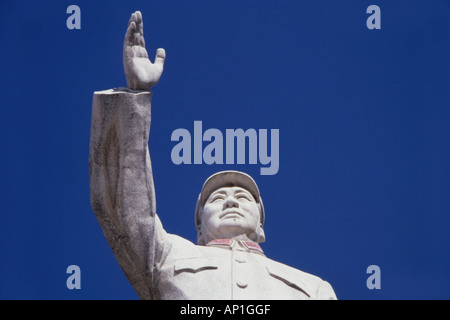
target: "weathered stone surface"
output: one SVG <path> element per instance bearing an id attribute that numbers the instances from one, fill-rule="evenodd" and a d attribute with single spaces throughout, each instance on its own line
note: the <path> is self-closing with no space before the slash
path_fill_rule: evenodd
<path id="1" fill-rule="evenodd" d="M 199 245 L 165 231 L 156 212 L 155 193 L 148 145 L 151 117 L 151 92 L 118 88 L 94 93 L 92 112 L 89 169 L 92 207 L 107 240 L 120 266 L 141 299 L 336 299 L 333 289 L 327 282 L 317 277 L 267 258 L 258 243 L 265 241 L 263 227 L 265 214 L 259 190 L 253 179 L 244 173 L 233 171 L 221 172 L 210 177 L 204 185 L 200 194 L 195 213 Z M 147 72 L 136 74 L 136 63 L 133 68 L 126 69 L 127 82 L 155 85 L 162 71 L 159 67 L 149 73 L 158 77 L 146 77 Z M 131 39 L 137 39 L 143 46 L 143 38 L 131 37 L 129 33 L 142 29 L 142 17 L 135 13 L 130 20 L 124 48 Z M 143 68 L 153 68 L 151 63 L 139 64 Z M 130 50 L 124 50 L 124 56 L 130 54 Z"/>

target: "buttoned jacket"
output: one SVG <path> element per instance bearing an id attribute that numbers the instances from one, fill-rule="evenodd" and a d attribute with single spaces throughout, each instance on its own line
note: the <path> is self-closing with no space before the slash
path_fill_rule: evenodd
<path id="1" fill-rule="evenodd" d="M 141 299 L 293 299 L 337 299 L 330 284 L 316 276 L 301 271 L 270 259 L 264 253 L 258 244 L 228 239 L 216 239 L 205 246 L 199 245 L 165 231 L 156 212 L 155 196 L 148 144 L 151 117 L 150 110 L 151 92 L 135 92 L 125 89 L 116 89 L 94 93 L 91 129 L 89 167 L 92 207 L 110 246 L 123 271 Z"/>
<path id="2" fill-rule="evenodd" d="M 300 300 L 311 299 L 337 299 L 330 284 L 312 275 L 267 258 L 258 244 L 226 239 L 219 239 L 211 242 L 205 246 L 196 245 L 178 236 L 166 234 L 166 238 L 171 247 L 164 255 L 164 260 L 155 268 L 156 276 L 153 286 L 156 297 L 163 299 L 214 299 L 237 300 L 256 299 L 260 300 L 281 299 L 296 299 Z"/>

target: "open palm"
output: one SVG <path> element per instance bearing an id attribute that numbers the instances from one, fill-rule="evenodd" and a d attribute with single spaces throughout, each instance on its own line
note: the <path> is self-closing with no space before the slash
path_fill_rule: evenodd
<path id="1" fill-rule="evenodd" d="M 145 42 L 143 34 L 143 22 L 141 12 L 137 11 L 130 16 L 130 18 L 124 41 L 123 56 L 124 67 L 128 88 L 135 90 L 150 90 L 159 80 L 163 71 L 163 69 L 165 58 L 165 53 L 164 49 L 158 49 L 156 55 L 155 62 L 153 63 L 149 60 L 147 52 L 145 48 Z"/>

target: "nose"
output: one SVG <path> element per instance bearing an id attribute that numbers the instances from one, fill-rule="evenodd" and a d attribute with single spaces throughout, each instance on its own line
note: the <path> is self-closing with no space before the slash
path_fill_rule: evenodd
<path id="1" fill-rule="evenodd" d="M 238 208 L 239 206 L 239 202 L 232 196 L 228 196 L 225 200 L 223 206 L 224 209 L 231 208 Z"/>

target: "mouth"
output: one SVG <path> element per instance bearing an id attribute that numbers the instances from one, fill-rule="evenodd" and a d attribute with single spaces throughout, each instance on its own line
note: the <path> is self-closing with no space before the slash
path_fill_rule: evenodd
<path id="1" fill-rule="evenodd" d="M 219 218 L 228 217 L 232 218 L 234 215 L 234 217 L 238 216 L 243 217 L 243 214 L 238 211 L 234 210 L 227 210 L 223 211 L 221 215 L 220 214 Z"/>

